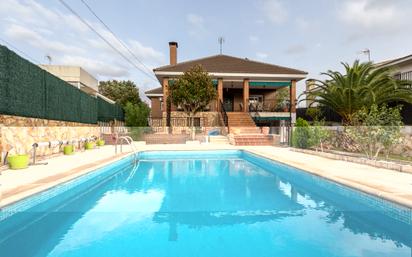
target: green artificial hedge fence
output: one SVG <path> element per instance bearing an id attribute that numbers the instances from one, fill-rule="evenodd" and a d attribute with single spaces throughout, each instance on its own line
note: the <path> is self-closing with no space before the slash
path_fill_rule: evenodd
<path id="1" fill-rule="evenodd" d="M 116 104 L 111 104 L 99 98 L 92 97 L 79 89 L 47 72 L 36 65 L 19 56 L 5 47 L 0 45 L 0 114 L 39 118 L 54 120 L 68 121 L 93 124 L 99 121 L 124 120 L 124 116 L 122 108 Z"/>
<path id="2" fill-rule="evenodd" d="M 110 117 L 116 117 L 116 120 L 124 120 L 124 115 L 123 110 L 119 105 L 115 105 L 115 108 L 113 108 L 113 105 L 107 102 L 100 98 L 97 98 L 98 114 L 98 120 L 101 121 L 109 121 L 113 119 Z"/>

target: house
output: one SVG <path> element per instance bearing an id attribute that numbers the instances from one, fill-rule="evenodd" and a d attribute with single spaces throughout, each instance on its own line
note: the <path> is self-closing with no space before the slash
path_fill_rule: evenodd
<path id="1" fill-rule="evenodd" d="M 393 71 L 395 78 L 402 80 L 411 80 L 412 82 L 412 54 L 406 56 L 381 62 L 374 64 L 378 67 L 389 67 L 394 70 Z"/>
<path id="2" fill-rule="evenodd" d="M 153 89 L 146 92 L 147 97 L 151 100 L 152 111 L 151 116 L 152 121 L 159 119 L 164 121 L 169 114 L 173 125 L 174 119 L 185 119 L 185 115 L 181 111 L 178 106 L 171 106 L 170 115 L 166 109 L 166 102 L 169 95 L 169 87 L 171 83 L 186 71 L 195 65 L 201 65 L 209 74 L 212 78 L 217 90 L 217 97 L 204 112 L 198 114 L 198 119 L 197 123 L 201 126 L 217 126 L 218 120 L 225 120 L 224 116 L 228 117 L 225 126 L 255 126 L 255 123 L 267 124 L 282 120 L 294 122 L 296 115 L 296 83 L 306 77 L 307 73 L 299 70 L 251 60 L 247 58 L 240 58 L 221 54 L 183 62 L 178 62 L 177 57 L 178 44 L 170 41 L 170 64 L 166 66 L 155 68 L 154 72 L 162 87 Z M 277 95 L 278 97 L 282 88 L 290 89 L 286 96 L 288 105 L 283 108 L 279 109 Z"/>
<path id="3" fill-rule="evenodd" d="M 402 57 L 381 62 L 374 64 L 378 67 L 387 67 L 392 69 L 393 75 L 396 79 L 403 80 L 407 80 L 411 81 L 412 86 L 412 54 Z M 408 125 L 412 125 L 412 104 L 406 103 L 402 103 L 402 109 L 401 113 L 403 120 L 404 124 Z"/>

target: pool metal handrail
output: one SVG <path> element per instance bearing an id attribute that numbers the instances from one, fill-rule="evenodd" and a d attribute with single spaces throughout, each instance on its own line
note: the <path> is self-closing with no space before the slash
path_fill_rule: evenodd
<path id="1" fill-rule="evenodd" d="M 115 148 L 115 152 L 117 155 L 117 146 L 119 142 L 121 143 L 120 146 L 120 153 L 122 153 L 122 141 L 128 142 L 126 143 L 131 146 L 133 153 L 134 159 L 134 163 L 136 166 L 137 160 L 137 151 L 133 143 L 133 139 L 129 136 L 122 136 L 117 138 Z"/>

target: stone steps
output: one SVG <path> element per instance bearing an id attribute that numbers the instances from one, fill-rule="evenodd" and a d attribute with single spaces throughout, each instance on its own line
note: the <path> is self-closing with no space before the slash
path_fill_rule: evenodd
<path id="1" fill-rule="evenodd" d="M 231 112 L 226 114 L 228 114 L 228 124 L 229 128 L 236 127 L 256 127 L 256 125 L 249 113 L 239 112 Z"/>
<path id="2" fill-rule="evenodd" d="M 218 144 L 229 144 L 229 140 L 228 137 L 224 136 L 209 136 L 209 143 Z"/>
<path id="3" fill-rule="evenodd" d="M 253 126 L 255 127 L 230 127 L 230 133 L 235 134 L 259 134 L 261 133 L 261 129 L 259 127 Z"/>
<path id="4" fill-rule="evenodd" d="M 230 143 L 234 145 L 243 146 L 256 146 L 273 145 L 273 140 L 271 135 L 257 134 L 242 134 L 238 135 L 232 134 L 230 136 Z"/>

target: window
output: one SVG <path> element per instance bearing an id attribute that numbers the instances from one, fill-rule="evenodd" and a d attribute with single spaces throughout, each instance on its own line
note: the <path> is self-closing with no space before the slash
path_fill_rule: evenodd
<path id="1" fill-rule="evenodd" d="M 249 103 L 251 104 L 255 104 L 262 103 L 263 101 L 263 95 L 251 95 L 249 98 Z"/>

